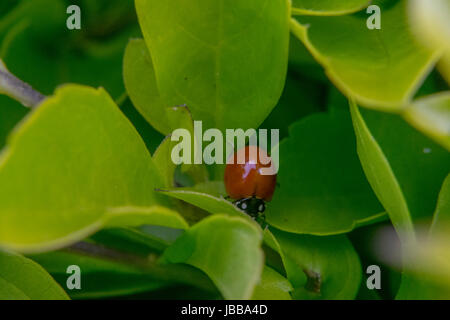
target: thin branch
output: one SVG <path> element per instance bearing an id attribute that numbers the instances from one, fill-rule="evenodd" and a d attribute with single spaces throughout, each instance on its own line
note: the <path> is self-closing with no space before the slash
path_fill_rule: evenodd
<path id="1" fill-rule="evenodd" d="M 3 65 L 0 65 L 0 93 L 3 93 L 11 97 L 20 102 L 27 107 L 35 107 L 46 98 L 39 92 L 35 90 L 29 85 L 16 77 L 8 71 L 6 69 Z"/>
<path id="2" fill-rule="evenodd" d="M 159 264 L 155 256 L 151 255 L 146 258 L 141 256 L 131 254 L 122 252 L 96 244 L 85 242 L 80 242 L 67 249 L 65 251 L 103 259 L 130 266 L 132 266 L 144 272 L 150 276 L 154 276 L 156 279 L 174 283 L 190 285 L 209 292 L 217 293 L 217 289 L 209 278 L 199 270 L 188 265 L 180 264 Z"/>

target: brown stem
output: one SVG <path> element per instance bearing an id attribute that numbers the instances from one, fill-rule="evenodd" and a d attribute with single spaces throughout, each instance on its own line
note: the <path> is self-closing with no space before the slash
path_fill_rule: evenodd
<path id="1" fill-rule="evenodd" d="M 3 93 L 11 97 L 20 102 L 25 106 L 30 107 L 34 107 L 41 103 L 45 98 L 41 93 L 35 90 L 29 85 L 16 77 L 0 65 L 0 93 Z"/>
<path id="2" fill-rule="evenodd" d="M 312 292 L 319 294 L 320 294 L 321 290 L 321 284 L 322 282 L 320 273 L 318 273 L 314 271 L 306 269 L 303 269 L 303 271 L 307 277 L 307 282 L 305 285 L 305 289 Z"/>
<path id="3" fill-rule="evenodd" d="M 71 252 L 108 260 L 125 265 L 131 265 L 160 280 L 182 284 L 190 285 L 207 291 L 217 293 L 217 289 L 209 278 L 199 270 L 188 265 L 180 264 L 159 264 L 153 255 L 146 257 L 147 258 L 131 254 L 125 253 L 96 244 L 85 242 L 80 242 L 65 250 Z"/>

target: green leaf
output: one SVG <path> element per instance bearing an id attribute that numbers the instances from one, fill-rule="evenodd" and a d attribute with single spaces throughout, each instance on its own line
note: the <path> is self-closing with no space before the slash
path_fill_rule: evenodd
<path id="1" fill-rule="evenodd" d="M 120 109 L 125 115 L 132 123 L 138 132 L 151 154 L 157 149 L 164 139 L 164 136 L 151 126 L 134 107 L 130 99 L 126 98 L 126 92 L 123 96 L 124 101 L 118 100 L 115 101 L 120 107 Z"/>
<path id="2" fill-rule="evenodd" d="M 410 33 L 407 21 L 406 7 L 407 0 L 391 1 L 377 0 L 372 3 L 381 6 L 382 16 L 382 25 L 381 30 L 369 30 L 366 26 L 367 14 L 363 13 L 337 17 L 297 17 L 291 20 L 291 28 L 294 34 L 300 39 L 313 55 L 318 62 L 324 67 L 329 78 L 346 96 L 355 98 L 363 106 L 388 111 L 400 110 L 403 106 L 409 103 L 415 92 L 440 56 L 440 52 L 421 47 Z"/>
<path id="3" fill-rule="evenodd" d="M 125 51 L 123 66 L 123 76 L 126 89 L 135 107 L 152 126 L 162 133 L 166 135 L 170 134 L 175 128 L 171 126 L 166 112 L 171 111 L 160 96 L 156 81 L 153 65 L 150 55 L 143 39 L 134 39 L 129 42 Z"/>
<path id="4" fill-rule="evenodd" d="M 144 38 L 151 53 L 158 86 L 161 95 L 170 106 L 188 104 L 195 120 L 202 120 L 205 128 L 256 128 L 264 120 L 276 104 L 282 92 L 287 68 L 288 55 L 290 6 L 287 0 L 262 1 L 258 0 L 211 1 L 207 0 L 182 1 L 136 0 L 136 9 Z"/>
<path id="5" fill-rule="evenodd" d="M 225 299 L 250 299 L 255 287 L 259 281 L 264 263 L 263 253 L 260 247 L 262 239 L 260 230 L 243 218 L 215 215 L 205 219 L 191 228 L 170 247 L 165 251 L 164 258 L 171 263 L 185 263 L 197 267 L 208 275 L 220 291 Z"/>
<path id="6" fill-rule="evenodd" d="M 358 11 L 366 7 L 371 1 L 365 0 L 349 0 L 345 1 L 327 0 L 323 0 L 319 1 L 315 0 L 292 0 L 292 13 L 299 15 L 310 15 L 327 16 L 342 15 Z"/>
<path id="7" fill-rule="evenodd" d="M 256 286 L 253 293 L 252 300 L 292 300 L 289 292 L 293 290 L 292 286 L 289 281 L 277 272 L 271 268 L 267 266 L 265 266 L 261 277 L 261 281 Z"/>
<path id="8" fill-rule="evenodd" d="M 174 176 L 176 168 L 175 164 L 171 158 L 171 153 L 175 143 L 171 141 L 170 136 L 167 136 L 156 150 L 153 156 L 153 160 L 158 169 L 159 174 L 163 177 L 164 181 L 163 186 L 167 188 L 174 187 Z"/>
<path id="9" fill-rule="evenodd" d="M 43 268 L 31 260 L 17 254 L 0 251 L 0 300 L 67 300 L 68 296 L 64 291 Z"/>
<path id="10" fill-rule="evenodd" d="M 265 231 L 265 240 L 267 244 L 281 255 L 288 278 L 294 288 L 292 295 L 294 299 L 354 299 L 358 292 L 362 276 L 362 272 L 359 258 L 347 237 L 342 235 L 337 236 L 323 237 L 304 235 L 298 235 L 284 232 L 274 229 Z"/>
<path id="11" fill-rule="evenodd" d="M 116 227 L 126 226 L 133 227 L 131 226 L 152 225 L 165 226 L 177 229 L 188 229 L 188 224 L 177 212 L 161 206 L 153 205 L 148 207 L 138 207 L 130 206 L 110 208 L 106 210 L 107 217 L 104 225 L 111 228 Z"/>
<path id="12" fill-rule="evenodd" d="M 244 217 L 250 219 L 246 213 L 239 209 L 232 203 L 224 198 L 221 193 L 220 196 L 214 189 L 210 189 L 211 184 L 204 185 L 200 185 L 190 188 L 173 188 L 165 190 L 158 190 L 163 194 L 173 198 L 179 199 L 198 207 L 213 214 L 226 214 L 232 216 Z M 218 181 L 213 184 L 216 185 Z M 223 182 L 218 182 L 222 184 L 223 186 Z"/>
<path id="13" fill-rule="evenodd" d="M 398 116 L 367 110 L 359 110 L 355 103 L 351 102 L 351 111 L 357 139 L 358 154 L 367 177 L 374 191 L 388 213 L 392 222 L 404 244 L 414 243 L 415 237 L 413 219 L 417 219 L 431 216 L 436 202 L 441 184 L 450 169 L 450 154 L 445 150 L 410 127 Z"/>
<path id="14" fill-rule="evenodd" d="M 354 135 L 348 110 L 333 109 L 328 113 L 314 114 L 294 124 L 290 129 L 290 137 L 281 142 L 279 148 L 280 168 L 277 179 L 279 186 L 276 191 L 272 202 L 268 204 L 267 215 L 268 223 L 287 232 L 325 235 L 349 232 L 356 227 L 383 219 L 385 214 L 383 208 L 378 201 L 365 177 L 357 155 Z"/>
<path id="15" fill-rule="evenodd" d="M 70 84 L 57 90 L 54 96 L 43 102 L 11 136 L 0 160 L 0 244 L 21 251 L 49 250 L 62 247 L 81 239 L 105 226 L 132 225 L 151 223 L 177 228 L 187 228 L 186 223 L 177 213 L 163 207 L 166 203 L 165 199 L 153 191 L 164 184 L 142 140 L 105 91 Z"/>
<path id="16" fill-rule="evenodd" d="M 142 292 L 156 290 L 169 284 L 158 280 L 135 267 L 122 264 L 116 262 L 79 254 L 69 251 L 58 251 L 37 255 L 33 255 L 32 259 L 36 261 L 41 265 L 64 287 L 70 274 L 66 272 L 68 267 L 72 265 L 77 265 L 81 271 L 81 289 L 68 291 L 72 299 L 87 299 L 113 297 L 134 294 Z"/>
<path id="17" fill-rule="evenodd" d="M 404 118 L 413 126 L 424 133 L 450 151 L 450 91 L 440 93 L 421 98 L 413 102 L 403 113 Z"/>
<path id="18" fill-rule="evenodd" d="M 165 181 L 165 187 L 169 188 L 175 186 L 175 179 L 174 177 L 177 166 L 172 159 L 172 153 L 178 142 L 177 140 L 172 140 L 173 136 L 169 134 L 160 145 L 155 152 L 154 157 L 155 164 L 156 164 L 160 173 L 163 177 Z M 164 117 L 168 120 L 167 124 L 169 128 L 173 128 L 173 130 L 182 128 L 188 130 L 193 138 L 191 141 L 192 145 L 191 154 L 195 155 L 195 148 L 197 148 L 201 145 L 196 143 L 199 139 L 195 137 L 194 128 L 194 124 L 190 113 L 186 106 L 179 106 L 175 107 L 169 108 L 168 107 Z M 200 177 L 205 178 L 206 174 L 204 165 L 186 164 L 181 164 L 180 169 L 185 173 L 192 174 L 194 178 Z M 198 149 L 201 155 L 203 150 Z"/>

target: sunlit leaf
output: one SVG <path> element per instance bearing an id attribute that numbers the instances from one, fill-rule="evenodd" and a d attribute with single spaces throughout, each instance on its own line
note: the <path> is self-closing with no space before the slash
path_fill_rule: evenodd
<path id="1" fill-rule="evenodd" d="M 68 296 L 64 291 L 43 268 L 31 260 L 17 254 L 0 251 L 0 300 L 67 300 Z"/>
<path id="2" fill-rule="evenodd" d="M 381 30 L 371 30 L 366 27 L 366 21 L 369 16 L 364 12 L 346 16 L 334 17 L 297 17 L 291 21 L 291 29 L 310 51 L 318 62 L 324 67 L 328 76 L 339 89 L 346 95 L 354 98 L 363 106 L 389 111 L 400 110 L 405 104 L 409 103 L 415 92 L 440 56 L 440 52 L 421 47 L 410 33 L 407 17 L 406 8 L 407 0 L 389 1 L 378 0 L 372 2 L 380 6 L 382 14 Z"/>
<path id="3" fill-rule="evenodd" d="M 269 267 L 265 266 L 262 274 L 260 283 L 257 284 L 254 290 L 252 297 L 253 300 L 290 300 L 292 299 L 289 292 L 293 290 L 292 286 L 289 281 L 273 269 Z"/>
<path id="4" fill-rule="evenodd" d="M 323 0 L 319 1 L 315 0 L 292 0 L 292 10 L 293 14 L 304 15 L 311 15 L 326 16 L 341 15 L 350 13 L 358 11 L 366 7 L 371 2 L 367 0 L 349 0 L 345 1 L 327 0 Z"/>
<path id="5" fill-rule="evenodd" d="M 236 217 L 229 217 L 221 215 L 216 215 L 205 219 L 190 229 L 165 251 L 164 258 L 170 263 L 187 263 L 200 269 L 208 275 L 222 294 L 225 299 L 249 299 L 260 279 L 263 267 L 263 254 L 260 247 L 262 239 L 261 231 L 244 219 Z"/>
<path id="6" fill-rule="evenodd" d="M 352 116 L 357 139 L 358 153 L 366 175 L 376 195 L 387 211 L 394 226 L 405 244 L 414 242 L 415 236 L 413 221 L 422 218 L 431 217 L 435 206 L 441 184 L 450 169 L 450 153 L 422 135 L 409 126 L 398 116 L 367 110 L 360 110 L 352 101 L 351 106 Z"/>
<path id="7" fill-rule="evenodd" d="M 154 189 L 164 184 L 142 140 L 105 91 L 72 85 L 57 90 L 55 95 L 41 104 L 13 134 L 2 154 L 0 165 L 0 244 L 21 251 L 47 250 L 61 247 L 81 239 L 106 226 L 153 224 L 182 228 L 188 227 L 186 222 L 175 212 L 160 206 L 166 203 L 162 196 L 154 193 Z"/>
<path id="8" fill-rule="evenodd" d="M 203 120 L 205 128 L 254 128 L 260 124 L 276 104 L 281 94 L 284 83 L 287 66 L 288 54 L 289 30 L 288 19 L 290 12 L 289 2 L 285 0 L 266 1 L 254 0 L 213 1 L 206 0 L 182 1 L 136 0 L 136 8 L 144 38 L 150 51 L 161 96 L 171 105 L 188 105 L 195 120 Z"/>

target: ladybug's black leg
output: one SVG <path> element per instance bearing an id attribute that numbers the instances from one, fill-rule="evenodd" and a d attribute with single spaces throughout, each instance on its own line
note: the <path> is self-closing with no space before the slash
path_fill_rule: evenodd
<path id="1" fill-rule="evenodd" d="M 266 222 L 266 215 L 263 213 L 259 215 L 255 220 L 261 227 L 264 230 L 268 229 L 269 225 Z"/>

